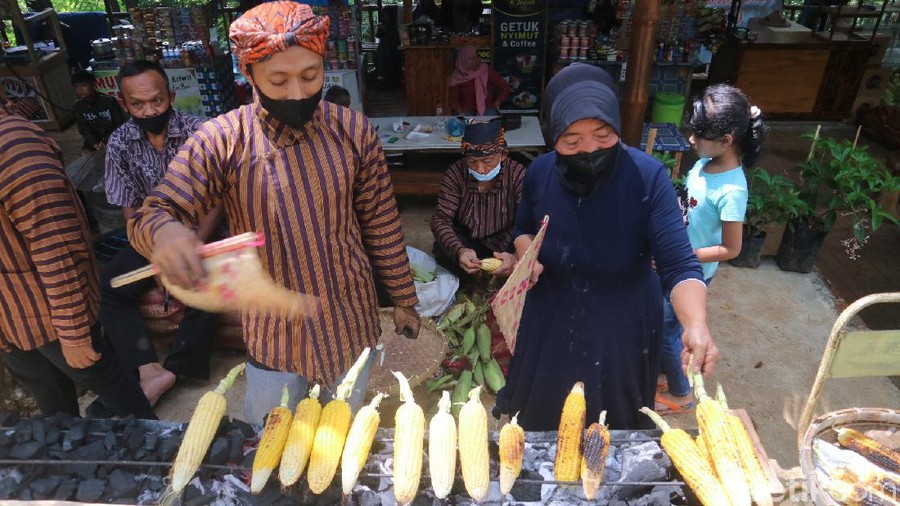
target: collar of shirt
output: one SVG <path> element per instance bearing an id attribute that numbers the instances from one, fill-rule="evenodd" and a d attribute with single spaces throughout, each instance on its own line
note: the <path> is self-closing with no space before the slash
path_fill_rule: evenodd
<path id="1" fill-rule="evenodd" d="M 303 141 L 302 133 L 311 133 L 324 122 L 324 117 L 323 105 L 320 103 L 311 120 L 298 130 L 291 128 L 276 118 L 270 113 L 256 100 L 253 105 L 253 111 L 263 127 L 263 129 L 275 148 L 280 149 Z"/>
<path id="2" fill-rule="evenodd" d="M 189 137 L 189 129 L 185 128 L 185 123 L 183 114 L 176 110 L 173 110 L 168 123 L 166 133 L 167 140 L 172 139 L 177 139 L 180 144 Z M 124 139 L 129 142 L 140 141 L 148 141 L 144 133 L 137 125 L 131 117 L 127 122 L 122 125 Z"/>

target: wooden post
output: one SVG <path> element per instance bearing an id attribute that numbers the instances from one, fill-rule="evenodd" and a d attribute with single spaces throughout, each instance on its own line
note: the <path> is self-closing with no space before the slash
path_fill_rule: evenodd
<path id="1" fill-rule="evenodd" d="M 413 19 L 413 10 L 414 6 L 413 5 L 412 0 L 403 0 L 403 24 L 408 25 L 412 23 Z"/>
<path id="2" fill-rule="evenodd" d="M 660 0 L 635 0 L 632 22 L 632 34 L 627 59 L 627 64 L 624 101 L 622 113 L 622 130 L 621 135 L 625 143 L 634 146 L 639 146 L 641 138 L 643 123 L 647 105 L 647 99 L 653 63 L 653 51 L 656 44 L 656 38 L 660 7 Z"/>

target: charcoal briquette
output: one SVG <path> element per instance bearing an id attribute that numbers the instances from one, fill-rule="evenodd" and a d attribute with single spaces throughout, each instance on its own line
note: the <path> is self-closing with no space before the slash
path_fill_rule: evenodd
<path id="1" fill-rule="evenodd" d="M 104 460 L 107 455 L 105 444 L 103 440 L 98 440 L 80 447 L 70 453 L 69 458 L 72 460 Z"/>
<path id="2" fill-rule="evenodd" d="M 133 427 L 126 430 L 125 435 L 125 445 L 129 451 L 133 452 L 142 447 L 144 443 L 144 431 L 138 427 Z"/>
<path id="3" fill-rule="evenodd" d="M 70 472 L 76 474 L 80 479 L 87 480 L 96 478 L 97 465 L 93 464 L 72 464 L 68 465 L 66 469 Z"/>
<path id="4" fill-rule="evenodd" d="M 18 498 L 23 501 L 30 501 L 34 499 L 33 495 L 31 490 L 26 488 L 26 489 L 21 490 L 21 491 Z"/>
<path id="5" fill-rule="evenodd" d="M 181 441 L 181 438 L 170 437 L 160 441 L 159 448 L 159 456 L 161 461 L 166 462 L 172 461 L 174 456 L 177 451 Z"/>
<path id="6" fill-rule="evenodd" d="M 214 465 L 223 465 L 226 463 L 230 453 L 230 446 L 228 440 L 224 437 L 218 437 L 213 443 L 209 452 L 208 463 Z"/>
<path id="7" fill-rule="evenodd" d="M 144 441 L 142 449 L 148 452 L 153 452 L 156 448 L 158 437 L 155 432 L 147 432 L 144 437 Z"/>
<path id="8" fill-rule="evenodd" d="M 239 431 L 232 430 L 230 433 L 230 438 L 228 462 L 235 463 L 241 462 L 243 459 L 243 445 L 244 439 L 243 434 Z"/>
<path id="9" fill-rule="evenodd" d="M 78 481 L 70 478 L 64 478 L 56 490 L 53 497 L 57 500 L 66 501 L 70 500 L 75 493 L 78 487 Z"/>
<path id="10" fill-rule="evenodd" d="M 108 432 L 104 437 L 104 446 L 108 452 L 112 452 L 116 448 L 117 442 L 116 434 L 112 432 Z"/>
<path id="11" fill-rule="evenodd" d="M 32 440 L 38 443 L 42 444 L 46 444 L 46 439 L 47 431 L 44 422 L 41 420 L 34 420 L 32 426 Z"/>
<path id="12" fill-rule="evenodd" d="M 207 494 L 195 496 L 190 499 L 187 499 L 182 502 L 182 506 L 204 506 L 212 504 L 216 501 L 217 497 L 217 493 L 207 493 Z"/>
<path id="13" fill-rule="evenodd" d="M 15 425 L 19 421 L 19 417 L 18 413 L 8 412 L 0 412 L 0 427 L 11 427 Z"/>
<path id="14" fill-rule="evenodd" d="M 29 485 L 29 487 L 35 494 L 39 494 L 45 496 L 49 496 L 53 494 L 60 485 L 63 480 L 61 476 L 57 475 L 50 475 L 50 476 L 32 481 Z"/>
<path id="15" fill-rule="evenodd" d="M 79 422 L 73 422 L 71 427 L 68 430 L 63 438 L 62 449 L 66 451 L 70 451 L 82 444 L 84 442 L 86 435 L 86 424 Z"/>
<path id="16" fill-rule="evenodd" d="M 32 440 L 33 429 L 31 424 L 27 421 L 24 420 L 18 424 L 15 429 L 15 439 L 16 443 L 24 443 L 28 442 Z"/>
<path id="17" fill-rule="evenodd" d="M 541 501 L 541 483 L 526 483 L 521 480 L 544 480 L 540 473 L 524 469 L 510 491 L 510 493 L 517 501 L 528 502 L 537 502 Z"/>
<path id="18" fill-rule="evenodd" d="M 46 444 L 54 444 L 58 443 L 60 438 L 61 432 L 59 428 L 55 425 L 50 425 L 46 432 Z"/>
<path id="19" fill-rule="evenodd" d="M 138 483 L 135 479 L 132 473 L 120 469 L 116 469 L 108 476 L 108 489 L 107 493 L 110 499 L 117 499 L 132 496 L 138 489 Z"/>
<path id="20" fill-rule="evenodd" d="M 248 439 L 256 437 L 256 431 L 253 426 L 241 420 L 237 419 L 233 419 L 232 422 L 231 427 L 240 430 L 243 435 L 245 439 Z"/>
<path id="21" fill-rule="evenodd" d="M 26 460 L 34 458 L 40 458 L 46 453 L 46 449 L 42 444 L 32 441 L 17 444 L 12 447 L 9 452 L 9 456 L 14 459 L 21 460 Z"/>
<path id="22" fill-rule="evenodd" d="M 7 476 L 7 477 L 0 479 L 0 499 L 12 499 L 17 497 L 17 492 L 19 488 L 18 483 L 12 476 Z"/>
<path id="23" fill-rule="evenodd" d="M 107 481 L 99 479 L 89 479 L 83 481 L 79 484 L 75 497 L 77 501 L 86 502 L 96 502 L 103 494 L 105 490 Z"/>
<path id="24" fill-rule="evenodd" d="M 182 497 L 184 501 L 186 501 L 192 498 L 202 495 L 202 491 L 197 487 L 193 484 L 188 484 L 185 488 Z"/>

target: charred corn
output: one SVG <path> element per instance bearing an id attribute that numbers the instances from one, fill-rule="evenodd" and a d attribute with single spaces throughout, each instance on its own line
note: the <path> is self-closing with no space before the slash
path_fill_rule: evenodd
<path id="1" fill-rule="evenodd" d="M 841 445 L 858 453 L 873 463 L 893 473 L 900 473 L 900 452 L 892 450 L 871 438 L 860 432 L 850 428 L 837 428 L 838 436 L 838 440 Z"/>
<path id="2" fill-rule="evenodd" d="M 689 434 L 681 429 L 673 429 L 656 413 L 648 408 L 644 407 L 640 411 L 650 417 L 663 433 L 661 440 L 661 445 L 686 483 L 694 492 L 704 506 L 727 506 L 731 503 L 723 487 L 701 454 L 696 444 Z"/>
<path id="3" fill-rule="evenodd" d="M 499 478 L 501 493 L 505 495 L 509 493 L 521 471 L 523 462 L 525 443 L 525 435 L 522 428 L 517 422 L 517 414 L 502 428 L 499 437 L 499 446 L 500 468 Z"/>
<path id="4" fill-rule="evenodd" d="M 749 488 L 752 500 L 759 506 L 772 506 L 773 502 L 768 486 L 768 481 L 750 438 L 742 421 L 736 416 L 730 412 L 722 386 L 718 384 L 717 391 L 717 399 L 720 403 L 727 419 L 729 426 L 731 437 L 737 448 L 739 461 Z"/>
<path id="5" fill-rule="evenodd" d="M 402 505 L 409 504 L 414 500 L 418 490 L 422 470 L 425 423 L 424 414 L 422 408 L 416 404 L 411 389 L 407 380 L 401 372 L 393 372 L 400 384 L 400 396 L 403 403 L 397 410 L 395 416 L 393 478 L 394 482 L 394 492 L 397 502 Z"/>
<path id="6" fill-rule="evenodd" d="M 323 410 L 319 423 L 317 427 L 312 449 L 307 477 L 311 491 L 315 494 L 320 494 L 328 488 L 332 481 L 341 458 L 344 445 L 351 421 L 351 409 L 346 400 L 351 393 L 356 380 L 369 355 L 370 349 L 366 348 L 356 362 L 347 373 L 345 378 L 337 388 L 334 399 L 327 404 Z"/>
<path id="7" fill-rule="evenodd" d="M 605 424 L 606 411 L 602 411 L 598 421 L 589 426 L 584 437 L 583 446 L 583 456 L 581 470 L 581 477 L 585 498 L 593 500 L 601 482 L 610 445 L 610 437 L 608 429 Z"/>
<path id="8" fill-rule="evenodd" d="M 576 382 L 566 399 L 561 415 L 558 433 L 557 453 L 555 459 L 554 473 L 556 481 L 575 482 L 579 479 L 582 458 L 581 449 L 582 438 L 585 425 L 586 407 L 584 392 L 584 386 L 582 382 Z"/>
<path id="9" fill-rule="evenodd" d="M 192 415 L 171 471 L 171 485 L 162 502 L 168 502 L 173 501 L 180 495 L 199 467 L 214 437 L 222 418 L 226 411 L 226 404 L 225 393 L 230 389 L 238 375 L 245 370 L 245 364 L 239 364 L 230 370 L 226 377 L 221 380 L 217 388 L 204 394 L 201 398 Z"/>
<path id="10" fill-rule="evenodd" d="M 458 444 L 460 456 L 460 463 L 464 484 L 468 494 L 478 502 L 486 496 L 489 489 L 489 466 L 487 416 L 486 410 L 480 400 L 481 386 L 472 389 L 469 393 L 469 400 L 462 407 L 459 414 L 459 439 Z"/>
<path id="11" fill-rule="evenodd" d="M 429 471 L 433 490 L 437 499 L 444 499 L 449 495 L 455 479 L 456 467 L 457 435 L 456 422 L 450 413 L 451 407 L 450 393 L 445 390 L 438 404 L 438 412 L 431 420 L 429 426 Z"/>
<path id="12" fill-rule="evenodd" d="M 893 506 L 899 503 L 894 497 L 879 488 L 870 486 L 859 479 L 857 475 L 848 469 L 844 468 L 839 468 L 829 475 L 826 481 L 826 487 L 833 498 L 849 506 Z"/>
<path id="13" fill-rule="evenodd" d="M 499 268 L 502 264 L 502 260 L 497 258 L 487 258 L 481 260 L 480 265 L 481 269 L 487 272 L 491 272 Z"/>
<path id="14" fill-rule="evenodd" d="M 384 395 L 379 392 L 368 405 L 361 408 L 356 415 L 348 433 L 341 461 L 342 479 L 342 489 L 344 495 L 350 495 L 357 481 L 359 474 L 365 465 L 377 430 L 380 422 L 380 415 L 377 409 Z"/>
<path id="15" fill-rule="evenodd" d="M 284 385 L 282 395 L 281 404 L 270 411 L 267 417 L 254 459 L 252 468 L 251 489 L 251 494 L 259 494 L 265 486 L 271 474 L 280 462 L 291 424 L 291 412 L 287 407 L 289 396 L 287 385 Z"/>
<path id="16" fill-rule="evenodd" d="M 317 428 L 322 411 L 322 407 L 318 399 L 321 387 L 317 384 L 310 390 L 309 397 L 299 402 L 296 408 L 279 468 L 279 479 L 283 486 L 288 487 L 297 482 L 305 468 L 310 456 Z"/>
<path id="17" fill-rule="evenodd" d="M 731 427 L 725 411 L 719 403 L 707 395 L 702 377 L 700 373 L 693 375 L 695 394 L 697 400 L 696 417 L 699 429 L 703 433 L 707 443 L 708 450 L 715 464 L 716 472 L 733 506 L 749 506 L 751 502 L 750 491 L 739 459 L 737 446 L 731 434 Z"/>

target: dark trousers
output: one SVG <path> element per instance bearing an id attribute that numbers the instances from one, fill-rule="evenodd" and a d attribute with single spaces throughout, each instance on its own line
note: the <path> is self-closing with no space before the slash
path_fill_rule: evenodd
<path id="1" fill-rule="evenodd" d="M 151 341 L 151 333 L 139 311 L 138 298 L 156 285 L 153 277 L 115 289 L 110 286 L 110 280 L 117 276 L 148 265 L 148 261 L 130 246 L 126 246 L 103 270 L 101 276 L 101 301 L 100 320 L 106 335 L 118 355 L 128 369 L 133 370 L 142 365 L 158 362 L 158 357 Z M 209 379 L 210 340 L 215 321 L 213 314 L 185 307 L 184 316 L 177 331 L 170 351 L 162 365 L 172 372 L 202 379 Z"/>
<path id="2" fill-rule="evenodd" d="M 158 419 L 142 391 L 137 378 L 126 369 L 100 335 L 99 324 L 92 328 L 92 341 L 94 349 L 101 355 L 100 359 L 88 368 L 76 369 L 69 366 L 65 360 L 59 341 L 52 342 L 33 350 L 25 351 L 14 348 L 0 354 L 0 358 L 17 382 L 34 397 L 41 412 L 46 415 L 62 412 L 75 416 L 79 416 L 75 384 L 94 391 L 113 413 L 122 417 L 130 414 L 142 419 Z"/>

